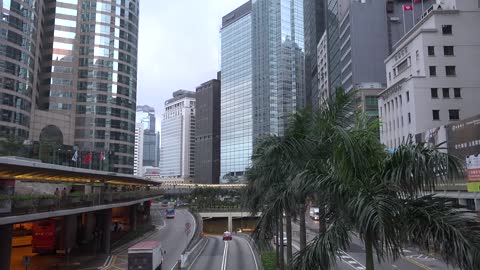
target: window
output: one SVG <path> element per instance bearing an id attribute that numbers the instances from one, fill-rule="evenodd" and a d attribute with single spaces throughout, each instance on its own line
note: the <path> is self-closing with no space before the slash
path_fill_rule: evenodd
<path id="1" fill-rule="evenodd" d="M 428 56 L 435 56 L 435 47 L 433 46 L 428 46 Z"/>
<path id="2" fill-rule="evenodd" d="M 438 89 L 436 88 L 431 88 L 431 98 L 438 98 Z"/>
<path id="3" fill-rule="evenodd" d="M 449 119 L 452 120 L 457 120 L 461 119 L 459 117 L 459 110 L 453 109 L 455 110 L 449 110 Z"/>
<path id="4" fill-rule="evenodd" d="M 443 98 L 450 98 L 449 92 L 449 88 L 442 88 Z"/>
<path id="5" fill-rule="evenodd" d="M 461 98 L 461 89 L 459 88 L 454 88 L 454 97 L 457 98 Z"/>
<path id="6" fill-rule="evenodd" d="M 452 29 L 452 25 L 442 25 L 442 34 L 447 35 L 451 35 L 453 33 Z"/>
<path id="7" fill-rule="evenodd" d="M 456 67 L 454 66 L 447 66 L 445 67 L 446 75 L 447 76 L 456 76 Z"/>
<path id="8" fill-rule="evenodd" d="M 406 99 L 408 103 L 410 100 L 409 90 L 408 92 L 407 90 L 406 95 Z"/>
<path id="9" fill-rule="evenodd" d="M 432 110 L 433 121 L 434 120 L 440 120 L 439 110 Z"/>
<path id="10" fill-rule="evenodd" d="M 429 72 L 430 76 L 434 77 L 435 75 L 436 77 L 436 66 L 429 66 Z"/>
<path id="11" fill-rule="evenodd" d="M 388 73 L 389 81 L 391 81 L 391 72 Z"/>
<path id="12" fill-rule="evenodd" d="M 410 125 L 411 121 L 411 113 L 408 113 L 408 122 Z"/>
<path id="13" fill-rule="evenodd" d="M 443 47 L 444 51 L 444 55 L 447 56 L 454 56 L 454 47 L 452 46 L 445 46 Z"/>

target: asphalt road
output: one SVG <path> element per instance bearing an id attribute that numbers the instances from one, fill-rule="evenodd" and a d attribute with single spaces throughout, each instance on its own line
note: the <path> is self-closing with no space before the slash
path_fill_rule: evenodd
<path id="1" fill-rule="evenodd" d="M 207 242 L 200 254 L 189 269 L 194 270 L 258 270 L 258 263 L 249 244 L 246 239 L 234 235 L 232 241 L 223 241 L 221 236 L 211 236 L 207 238 Z"/>
<path id="2" fill-rule="evenodd" d="M 414 250 L 408 249 L 404 249 L 404 256 L 395 261 L 391 260 L 387 260 L 379 264 L 375 256 L 375 270 L 451 270 L 456 268 L 448 267 L 446 264 L 434 257 L 422 254 Z M 335 269 L 342 270 L 364 270 L 366 262 L 365 257 L 365 249 L 363 243 L 357 237 L 353 237 L 351 245 L 349 249 L 345 250 L 341 256 L 341 260 L 338 261 Z M 307 215 L 306 218 L 306 224 L 310 232 L 307 232 L 307 241 L 315 236 L 315 231 L 318 231 L 318 222 L 314 221 Z M 294 231 L 299 229 L 298 225 L 294 224 Z M 294 240 L 299 236 L 295 237 L 295 231 L 294 234 Z"/>
<path id="3" fill-rule="evenodd" d="M 154 204 L 151 209 L 152 223 L 157 226 L 157 230 L 142 241 L 149 241 L 147 240 L 159 241 L 166 253 L 162 267 L 163 270 L 168 270 L 173 269 L 179 259 L 181 254 L 186 247 L 192 236 L 194 230 L 195 222 L 193 217 L 187 210 L 181 209 L 176 209 L 176 215 L 174 219 L 164 219 L 164 210 L 161 209 L 158 204 Z M 127 269 L 126 265 L 127 259 L 127 251 L 125 247 L 121 247 L 113 252 L 112 264 L 105 269 Z M 185 231 L 185 223 L 191 223 L 191 232 L 187 235 Z"/>

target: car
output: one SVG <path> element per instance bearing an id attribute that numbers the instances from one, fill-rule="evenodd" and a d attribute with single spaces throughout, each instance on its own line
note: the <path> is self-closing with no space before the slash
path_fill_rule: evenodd
<path id="1" fill-rule="evenodd" d="M 227 231 L 223 233 L 223 240 L 226 241 L 232 240 L 232 236 L 231 232 Z"/>

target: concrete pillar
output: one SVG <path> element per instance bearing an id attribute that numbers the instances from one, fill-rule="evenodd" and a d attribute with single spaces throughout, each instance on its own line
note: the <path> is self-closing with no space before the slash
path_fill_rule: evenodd
<path id="1" fill-rule="evenodd" d="M 475 204 L 475 211 L 479 212 L 480 210 L 480 199 L 476 199 L 474 200 Z"/>
<path id="2" fill-rule="evenodd" d="M 1 225 L 0 228 L 0 270 L 9 270 L 10 268 L 10 264 L 12 248 L 12 225 Z"/>
<path id="3" fill-rule="evenodd" d="M 103 227 L 103 242 L 102 244 L 103 252 L 107 254 L 110 254 L 111 248 L 111 238 L 112 218 L 112 209 L 107 209 L 102 211 Z"/>
<path id="4" fill-rule="evenodd" d="M 65 239 L 64 243 L 65 247 L 65 251 L 67 254 L 70 253 L 71 249 L 75 247 L 76 246 L 77 234 L 77 226 L 78 224 L 77 219 L 77 215 L 64 216 L 65 228 L 64 234 L 65 233 L 64 239 Z"/>
<path id="5" fill-rule="evenodd" d="M 233 231 L 233 219 L 231 213 L 229 213 L 228 216 L 228 231 L 231 232 Z"/>
<path id="6" fill-rule="evenodd" d="M 467 200 L 465 199 L 460 199 L 459 197 L 458 201 L 459 199 L 459 205 L 463 206 L 467 206 Z"/>
<path id="7" fill-rule="evenodd" d="M 130 206 L 130 221 L 131 231 L 136 231 L 137 229 L 137 214 L 138 204 L 137 204 Z"/>
<path id="8" fill-rule="evenodd" d="M 87 212 L 89 213 L 85 213 L 84 228 L 83 243 L 87 243 L 93 240 L 94 233 L 96 221 L 95 223 L 95 216 L 93 212 Z"/>

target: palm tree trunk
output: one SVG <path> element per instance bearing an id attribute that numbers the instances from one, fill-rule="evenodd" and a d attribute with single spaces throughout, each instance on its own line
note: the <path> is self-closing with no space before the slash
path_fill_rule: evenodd
<path id="1" fill-rule="evenodd" d="M 292 260 L 293 255 L 292 244 L 292 218 L 291 213 L 290 211 L 286 209 L 286 223 L 287 243 L 287 265 L 290 265 Z"/>
<path id="2" fill-rule="evenodd" d="M 371 237 L 367 234 L 365 238 L 366 257 L 366 270 L 374 270 L 374 266 L 373 249 L 373 243 Z"/>
<path id="3" fill-rule="evenodd" d="M 323 205 L 319 205 L 319 234 L 322 234 L 326 232 L 326 217 L 325 206 Z"/>
<path id="4" fill-rule="evenodd" d="M 280 270 L 284 270 L 285 268 L 285 261 L 284 242 L 283 240 L 284 236 L 283 219 L 283 215 L 282 211 L 280 211 L 279 220 L 279 234 L 280 238 L 278 244 L 279 244 L 280 254 Z"/>
<path id="5" fill-rule="evenodd" d="M 301 205 L 300 206 L 299 213 L 300 219 L 299 217 L 300 227 L 300 249 L 303 250 L 306 246 L 306 221 L 305 219 L 306 207 L 304 202 L 303 201 Z"/>

